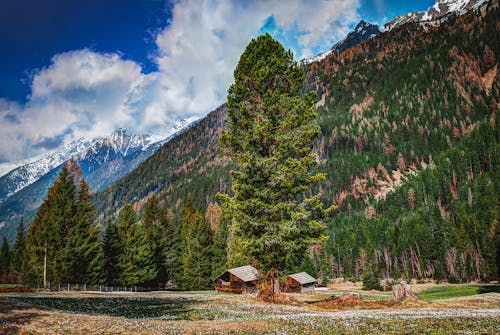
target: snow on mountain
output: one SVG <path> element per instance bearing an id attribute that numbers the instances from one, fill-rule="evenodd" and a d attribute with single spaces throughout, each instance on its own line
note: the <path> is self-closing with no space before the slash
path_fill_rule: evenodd
<path id="1" fill-rule="evenodd" d="M 439 25 L 453 16 L 459 16 L 464 14 L 471 10 L 476 10 L 490 0 L 436 0 L 435 4 L 426 11 L 422 12 L 412 12 L 395 18 L 384 25 L 382 29 L 384 31 L 388 31 L 399 27 L 408 23 L 419 23 L 425 30 L 426 28 Z"/>
<path id="2" fill-rule="evenodd" d="M 367 39 L 374 37 L 380 33 L 379 26 L 374 24 L 371 24 L 363 20 L 361 20 L 356 26 L 353 31 L 349 32 L 347 36 L 343 39 L 334 44 L 331 49 L 325 52 L 319 54 L 311 58 L 304 59 L 300 61 L 303 65 L 322 60 L 331 54 L 334 53 L 338 54 L 362 42 Z"/>
<path id="3" fill-rule="evenodd" d="M 306 65 L 311 63 L 320 61 L 334 53 L 338 54 L 358 44 L 367 39 L 374 37 L 383 32 L 389 31 L 408 23 L 419 23 L 425 29 L 432 26 L 437 26 L 452 16 L 457 16 L 465 14 L 470 10 L 475 10 L 491 0 L 436 0 L 434 5 L 424 12 L 412 12 L 395 18 L 385 24 L 381 28 L 377 25 L 368 23 L 362 19 L 358 24 L 345 38 L 337 42 L 330 50 L 320 53 L 314 57 L 302 59 L 300 62 L 301 65 Z"/>
<path id="4" fill-rule="evenodd" d="M 147 135 L 132 133 L 125 129 L 119 128 L 109 135 L 97 138 L 91 141 L 82 138 L 52 152 L 15 163 L 3 164 L 4 168 L 13 167 L 11 171 L 0 177 L 0 203 L 17 192 L 30 185 L 52 170 L 74 157 L 81 167 L 84 175 L 89 175 L 102 166 L 117 159 L 127 160 L 130 162 L 114 163 L 114 171 L 107 171 L 115 175 L 89 176 L 99 186 L 107 185 L 123 174 L 121 170 L 125 170 L 148 157 L 165 142 L 181 133 L 195 123 L 198 118 L 190 118 L 176 121 L 172 129 L 172 133 L 169 137 Z"/>
<path id="5" fill-rule="evenodd" d="M 361 20 L 356 26 L 354 30 L 349 33 L 344 39 L 336 43 L 331 49 L 331 51 L 338 54 L 362 42 L 367 39 L 371 38 L 380 34 L 380 30 L 378 25 L 369 23 L 363 20 Z"/>
<path id="6" fill-rule="evenodd" d="M 34 182 L 47 173 L 67 160 L 73 155 L 85 149 L 90 145 L 90 141 L 81 138 L 53 151 L 18 163 L 11 164 L 17 167 L 0 178 L 0 203 L 8 197 Z"/>

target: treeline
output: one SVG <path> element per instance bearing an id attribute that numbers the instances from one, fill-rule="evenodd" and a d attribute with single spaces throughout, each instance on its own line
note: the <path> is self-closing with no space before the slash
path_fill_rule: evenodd
<path id="1" fill-rule="evenodd" d="M 221 209 L 217 204 L 210 205 L 204 213 L 189 195 L 181 206 L 177 217 L 173 211 L 162 208 L 156 196 L 151 196 L 147 201 L 141 214 L 136 213 L 132 205 L 128 204 L 123 207 L 115 220 L 109 220 L 104 228 L 97 226 L 95 209 L 88 185 L 80 175 L 80 170 L 74 161 L 70 161 L 63 168 L 36 215 L 35 220 L 26 233 L 23 220 L 19 223 L 15 243 L 11 249 L 5 237 L 0 250 L 0 283 L 22 283 L 35 286 L 55 286 L 67 283 L 77 283 L 98 285 L 135 286 L 150 288 L 208 289 L 212 287 L 212 278 L 225 268 L 227 230 L 218 228 Z"/>

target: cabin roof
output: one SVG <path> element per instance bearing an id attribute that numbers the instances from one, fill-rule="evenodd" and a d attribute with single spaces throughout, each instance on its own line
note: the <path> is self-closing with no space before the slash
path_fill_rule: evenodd
<path id="1" fill-rule="evenodd" d="M 296 281 L 303 285 L 306 284 L 317 282 L 317 280 L 307 273 L 305 272 L 299 272 L 301 273 L 297 273 L 289 275 L 288 277 L 290 277 Z"/>
<path id="2" fill-rule="evenodd" d="M 257 280 L 258 272 L 255 268 L 249 265 L 245 265 L 247 266 L 243 266 L 226 270 L 225 272 L 215 278 L 216 281 L 219 278 L 227 272 L 231 273 L 232 274 L 240 279 L 245 282 L 249 282 L 252 281 Z"/>

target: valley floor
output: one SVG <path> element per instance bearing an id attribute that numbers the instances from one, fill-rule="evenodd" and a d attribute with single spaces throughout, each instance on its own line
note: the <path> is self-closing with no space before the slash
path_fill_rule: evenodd
<path id="1" fill-rule="evenodd" d="M 363 301 L 343 307 L 335 306 L 320 308 L 314 302 L 343 292 L 328 290 L 309 295 L 289 295 L 289 305 L 276 305 L 259 302 L 251 298 L 233 295 L 217 295 L 213 291 L 193 292 L 152 292 L 144 293 L 118 292 L 114 293 L 84 292 L 16 293 L 0 294 L 0 334 L 372 334 L 500 334 L 500 293 L 493 292 L 433 301 L 426 300 L 387 304 L 387 294 L 374 292 L 361 292 Z"/>

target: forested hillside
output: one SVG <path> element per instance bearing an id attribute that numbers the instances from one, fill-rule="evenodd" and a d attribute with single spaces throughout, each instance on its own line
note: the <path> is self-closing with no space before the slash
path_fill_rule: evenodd
<path id="1" fill-rule="evenodd" d="M 384 277 L 427 278 L 446 279 L 451 281 L 484 280 L 498 277 L 499 243 L 498 225 L 499 209 L 499 135 L 496 124 L 499 111 L 499 86 L 498 61 L 500 34 L 498 1 L 493 1 L 487 7 L 450 20 L 437 27 L 424 31 L 414 23 L 379 35 L 338 55 L 332 55 L 318 63 L 311 63 L 306 68 L 306 89 L 317 91 L 319 123 L 322 131 L 315 147 L 321 162 L 319 170 L 326 173 L 326 180 L 318 187 L 327 205 L 339 205 L 338 213 L 329 224 L 327 242 L 311 251 L 311 265 L 319 275 L 364 278 L 366 282 Z M 224 123 L 225 106 L 210 114 L 198 124 L 168 143 L 135 170 L 111 187 L 96 196 L 101 220 L 113 215 L 128 201 L 140 209 L 151 194 L 155 194 L 164 208 L 172 209 L 179 218 L 179 204 L 191 193 L 198 204 L 204 207 L 216 201 L 215 193 L 230 191 L 229 162 L 217 149 L 219 132 Z"/>
<path id="2" fill-rule="evenodd" d="M 99 215 L 106 217 L 114 214 L 127 202 L 134 203 L 141 208 L 145 202 L 146 197 L 155 194 L 167 208 L 178 207 L 180 199 L 185 199 L 190 192 L 200 203 L 207 204 L 215 201 L 215 194 L 219 191 L 227 191 L 230 187 L 230 177 L 226 166 L 229 160 L 221 156 L 218 151 L 218 138 L 226 117 L 226 106 L 224 105 L 213 111 L 197 124 L 172 140 L 168 142 L 146 161 L 112 186 L 96 195 Z"/>
<path id="3" fill-rule="evenodd" d="M 330 275 L 377 277 L 381 276 L 415 278 L 433 277 L 454 280 L 489 279 L 497 276 L 494 251 L 498 249 L 498 164 L 499 150 L 497 125 L 499 88 L 497 55 L 499 51 L 498 7 L 496 3 L 485 10 L 456 18 L 426 33 L 411 25 L 379 36 L 349 50 L 337 57 L 333 56 L 308 68 L 309 87 L 317 89 L 320 100 L 318 106 L 323 135 L 316 146 L 328 179 L 323 188 L 326 196 L 341 207 L 339 213 L 329 229 L 330 240 L 324 245 L 324 270 Z"/>

